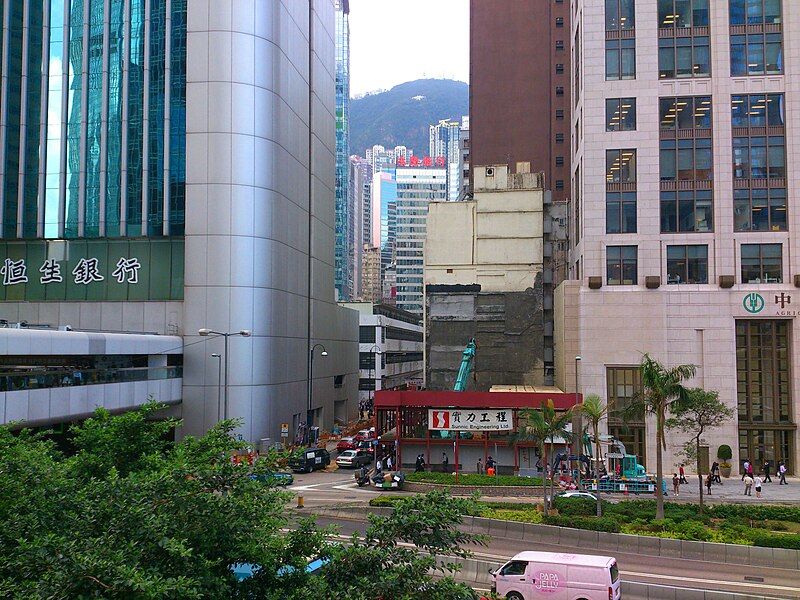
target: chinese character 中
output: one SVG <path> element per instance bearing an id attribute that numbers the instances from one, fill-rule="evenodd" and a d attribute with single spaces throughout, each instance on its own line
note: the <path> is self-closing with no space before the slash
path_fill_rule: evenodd
<path id="1" fill-rule="evenodd" d="M 0 267 L 0 271 L 3 275 L 3 285 L 13 285 L 27 282 L 25 259 L 22 259 L 15 261 L 9 258 L 6 258 L 2 267 Z"/>
<path id="2" fill-rule="evenodd" d="M 471 412 L 467 413 L 467 421 L 470 422 L 470 423 L 475 422 L 476 416 L 474 412 Z"/>
<path id="3" fill-rule="evenodd" d="M 127 258 L 121 257 L 116 264 L 116 269 L 112 272 L 112 276 L 116 277 L 118 283 L 125 283 L 125 279 L 127 274 L 127 283 L 138 284 L 138 271 L 141 266 L 137 258 Z"/>
<path id="4" fill-rule="evenodd" d="M 80 260 L 72 272 L 75 284 L 82 284 L 87 285 L 92 282 L 105 280 L 104 278 L 99 272 L 98 258 L 81 258 Z"/>
<path id="5" fill-rule="evenodd" d="M 63 280 L 61 273 L 61 265 L 56 260 L 51 258 L 46 260 L 39 269 L 39 272 L 43 274 L 40 278 L 40 284 L 46 284 L 54 282 L 62 282 Z"/>
<path id="6" fill-rule="evenodd" d="M 775 295 L 775 304 L 780 304 L 781 309 L 785 308 L 785 304 L 791 304 L 791 295 L 786 294 L 782 292 L 779 296 Z"/>

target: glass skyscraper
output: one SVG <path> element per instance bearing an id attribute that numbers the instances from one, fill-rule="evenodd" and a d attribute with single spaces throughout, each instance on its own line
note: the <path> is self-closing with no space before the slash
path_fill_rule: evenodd
<path id="1" fill-rule="evenodd" d="M 349 65 L 350 60 L 349 37 L 349 0 L 336 0 L 335 48 L 336 56 L 336 157 L 335 220 L 335 284 L 339 299 L 348 300 L 353 297 L 354 290 L 353 237 L 352 229 L 353 224 L 348 212 L 349 146 Z"/>
<path id="2" fill-rule="evenodd" d="M 147 1 L 143 0 L 46 0 L 42 2 L 7 0 L 1 3 L 5 54 L 0 62 L 3 75 L 0 153 L 2 168 L 1 206 L 3 239 L 114 238 L 182 236 L 184 231 L 186 98 L 186 0 Z"/>

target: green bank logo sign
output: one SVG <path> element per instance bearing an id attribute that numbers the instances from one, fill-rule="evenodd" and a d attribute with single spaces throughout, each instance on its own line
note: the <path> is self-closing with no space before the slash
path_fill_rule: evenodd
<path id="1" fill-rule="evenodd" d="M 754 314 L 758 313 L 762 311 L 765 305 L 764 298 L 760 294 L 756 293 L 750 293 L 745 296 L 743 300 L 743 306 L 745 310 L 749 313 Z"/>

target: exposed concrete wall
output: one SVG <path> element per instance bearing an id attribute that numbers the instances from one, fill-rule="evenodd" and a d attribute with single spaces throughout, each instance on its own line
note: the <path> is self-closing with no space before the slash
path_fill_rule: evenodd
<path id="1" fill-rule="evenodd" d="M 481 292 L 477 286 L 426 286 L 426 384 L 428 389 L 435 390 L 453 389 L 466 343 L 474 337 L 478 345 L 468 390 L 487 391 L 493 385 L 541 385 L 544 379 L 543 342 L 543 289 L 540 272 L 534 287 L 524 291 L 500 293 Z"/>

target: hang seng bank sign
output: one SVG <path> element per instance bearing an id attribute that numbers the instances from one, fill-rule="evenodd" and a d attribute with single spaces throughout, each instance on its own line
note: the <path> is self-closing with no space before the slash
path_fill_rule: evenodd
<path id="1" fill-rule="evenodd" d="M 8 241 L 0 243 L 0 301 L 57 301 L 90 300 L 98 301 L 179 300 L 183 298 L 184 243 L 182 238 L 159 239 L 99 239 Z"/>
<path id="2" fill-rule="evenodd" d="M 448 409 L 440 410 L 428 409 L 428 429 L 433 430 L 478 431 L 511 431 L 513 427 L 512 409 L 493 409 Z"/>

